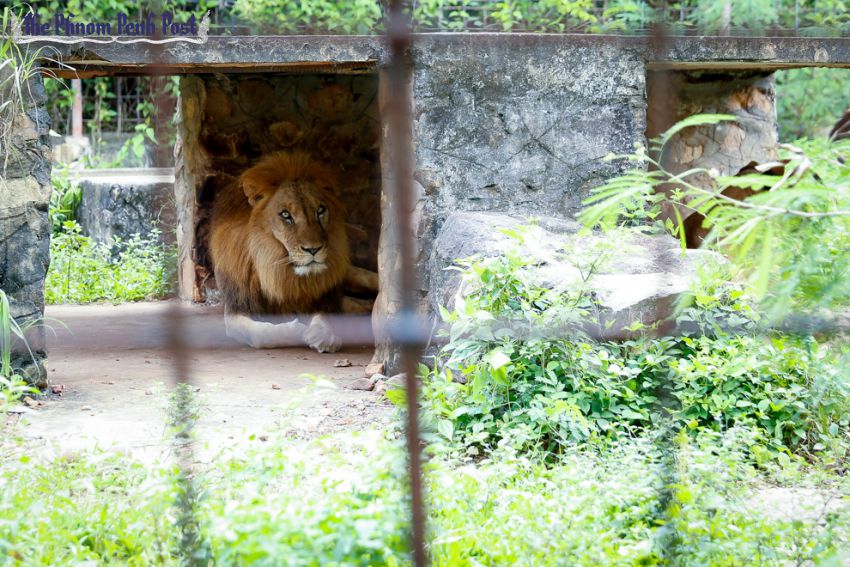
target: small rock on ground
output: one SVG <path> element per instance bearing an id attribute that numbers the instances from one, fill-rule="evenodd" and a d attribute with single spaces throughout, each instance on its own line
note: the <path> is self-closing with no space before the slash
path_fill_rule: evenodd
<path id="1" fill-rule="evenodd" d="M 384 371 L 384 367 L 383 363 L 369 363 L 365 368 L 365 373 L 367 376 L 371 376 L 375 374 L 382 374 Z"/>
<path id="2" fill-rule="evenodd" d="M 348 388 L 354 390 L 358 390 L 371 391 L 376 385 L 368 378 L 359 378 L 349 385 Z"/>

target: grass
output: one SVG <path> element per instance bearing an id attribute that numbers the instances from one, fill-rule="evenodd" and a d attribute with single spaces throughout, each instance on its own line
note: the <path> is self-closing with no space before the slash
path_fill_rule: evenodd
<path id="1" fill-rule="evenodd" d="M 427 465 L 430 554 L 434 565 L 641 565 L 662 564 L 709 565 L 783 565 L 809 562 L 835 564 L 849 551 L 850 519 L 847 502 L 830 512 L 787 519 L 753 503 L 764 480 L 781 481 L 782 471 L 767 477 L 741 459 L 741 431 L 679 442 L 673 472 L 665 470 L 661 451 L 646 439 L 625 443 L 605 453 L 573 451 L 554 467 L 515 453 L 501 452 L 479 462 L 434 456 Z M 366 436 L 348 436 L 333 443 L 284 441 L 256 446 L 249 442 L 196 475 L 201 498 L 198 512 L 206 559 L 216 565 L 409 565 L 403 450 L 396 441 Z M 94 452 L 48 462 L 26 457 L 5 461 L 0 479 L 0 552 L 8 565 L 74 565 L 87 560 L 99 565 L 176 565 L 180 563 L 176 531 L 177 470 L 169 464 L 146 465 L 125 457 Z M 848 489 L 846 479 L 824 479 L 804 467 L 793 467 L 787 482 L 815 485 L 836 493 Z M 663 504 L 666 488 L 673 490 L 667 504 Z"/>

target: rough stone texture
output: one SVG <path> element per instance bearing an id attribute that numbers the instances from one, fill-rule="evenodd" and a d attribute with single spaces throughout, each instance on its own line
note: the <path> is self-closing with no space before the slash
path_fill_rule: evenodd
<path id="1" fill-rule="evenodd" d="M 335 170 L 340 181 L 340 199 L 346 207 L 353 264 L 372 270 L 377 269 L 377 255 L 381 218 L 380 206 L 379 123 L 377 108 L 377 76 L 372 74 L 321 74 L 275 75 L 217 75 L 183 79 L 182 99 L 184 125 L 182 151 L 186 166 L 179 165 L 176 179 L 178 204 L 194 209 L 194 218 L 180 220 L 181 259 L 192 249 L 191 260 L 197 265 L 191 270 L 181 270 L 183 297 L 206 297 L 206 287 L 212 286 L 212 269 L 207 250 L 208 217 L 215 194 L 261 157 L 278 150 L 306 151 Z M 193 234 L 187 235 L 188 223 L 194 226 Z M 184 281 L 186 277 L 194 277 L 193 283 Z"/>
<path id="2" fill-rule="evenodd" d="M 416 180 L 423 186 L 431 211 L 480 210 L 571 215 L 579 208 L 590 187 L 622 170 L 620 164 L 602 162 L 609 152 L 630 152 L 635 142 L 642 141 L 645 128 L 645 69 L 638 53 L 627 49 L 594 50 L 565 46 L 552 51 L 536 43 L 511 47 L 496 41 L 473 51 L 460 44 L 441 45 L 429 51 L 417 50 L 413 92 L 415 108 Z"/>
<path id="3" fill-rule="evenodd" d="M 457 272 L 449 269 L 457 260 L 472 256 L 493 257 L 515 249 L 533 263 L 533 278 L 546 287 L 570 290 L 582 286 L 592 263 L 595 275 L 589 279 L 590 291 L 595 297 L 599 308 L 599 325 L 588 330 L 607 338 L 621 338 L 629 335 L 627 327 L 638 321 L 648 325 L 668 318 L 679 295 L 687 290 L 702 265 L 723 260 L 717 255 L 705 250 L 687 250 L 684 255 L 678 240 L 666 235 L 640 235 L 632 232 L 620 234 L 615 242 L 600 235 L 579 233 L 575 224 L 568 221 L 544 217 L 540 218 L 523 233 L 523 243 L 520 248 L 517 240 L 504 233 L 503 229 L 515 231 L 528 224 L 526 219 L 491 213 L 454 213 L 446 220 L 435 242 L 430 264 L 433 308 L 441 305 L 450 309 L 470 290 L 464 288 Z"/>
<path id="4" fill-rule="evenodd" d="M 181 95 L 178 110 L 178 123 L 177 136 L 174 149 L 175 171 L 175 184 L 174 189 L 177 214 L 176 233 L 178 245 L 178 284 L 179 298 L 196 302 L 205 301 L 205 279 L 207 271 L 197 256 L 198 250 L 196 238 L 197 218 L 199 214 L 199 188 L 205 177 L 205 172 L 209 166 L 205 155 L 199 147 L 203 110 L 206 104 L 206 93 L 203 82 L 198 76 L 188 76 L 181 79 L 180 87 Z"/>
<path id="5" fill-rule="evenodd" d="M 82 199 L 77 211 L 77 219 L 84 233 L 98 242 L 111 244 L 116 236 L 125 240 L 136 234 L 149 238 L 154 228 L 161 231 L 160 239 L 165 242 L 174 242 L 175 210 L 173 176 L 169 171 L 130 170 L 126 171 L 102 171 L 92 172 L 78 179 L 82 189 Z"/>
<path id="6" fill-rule="evenodd" d="M 679 173 L 694 168 L 714 169 L 722 175 L 734 175 L 751 161 L 763 162 L 775 159 L 778 139 L 775 105 L 774 77 L 770 74 L 746 72 L 728 73 L 720 75 L 701 72 L 650 72 L 647 81 L 648 116 L 647 137 L 657 136 L 684 118 L 697 114 L 730 114 L 737 117 L 737 121 L 686 128 L 674 136 L 666 146 L 661 163 L 668 172 Z M 711 188 L 710 176 L 701 173 L 689 177 L 688 181 L 702 187 Z M 683 207 L 679 211 L 683 219 L 694 211 Z"/>
<path id="7" fill-rule="evenodd" d="M 643 140 L 645 125 L 645 67 L 637 51 L 610 47 L 595 50 L 583 45 L 551 45 L 537 38 L 521 43 L 493 38 L 489 41 L 464 42 L 456 39 L 413 48 L 412 111 L 415 153 L 415 205 L 413 210 L 418 268 L 420 275 L 419 302 L 423 313 L 434 307 L 428 293 L 436 289 L 428 268 L 434 239 L 448 213 L 460 211 L 489 211 L 523 215 L 573 216 L 592 187 L 623 170 L 623 163 L 603 161 L 608 152 L 630 152 L 635 142 Z M 379 256 L 382 286 L 392 285 L 392 278 L 383 275 L 398 267 L 398 247 L 394 236 L 383 236 Z M 383 287 L 375 308 L 375 323 L 390 318 L 399 310 L 398 290 Z M 397 357 L 380 345 L 378 352 L 392 372 L 398 369 Z M 392 219 L 392 203 L 385 203 L 384 219 Z M 386 175 L 393 169 L 382 154 Z"/>
<path id="8" fill-rule="evenodd" d="M 29 97 L 24 102 L 26 113 L 14 112 L 8 140 L 0 140 L 0 154 L 9 156 L 6 168 L 0 181 L 0 287 L 9 297 L 12 317 L 21 325 L 41 319 L 44 308 L 43 284 L 49 261 L 50 224 L 47 213 L 51 188 L 48 133 L 50 121 L 45 109 L 46 95 L 40 77 L 35 77 L 23 91 Z M 46 353 L 43 327 L 35 326 L 28 331 L 27 340 L 34 356 L 30 356 L 28 348 L 20 342 L 14 345 L 12 354 L 13 364 L 33 383 L 39 386 L 47 386 Z"/>

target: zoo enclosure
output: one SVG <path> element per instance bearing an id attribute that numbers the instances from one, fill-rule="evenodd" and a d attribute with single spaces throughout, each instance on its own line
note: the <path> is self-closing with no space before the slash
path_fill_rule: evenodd
<path id="1" fill-rule="evenodd" d="M 388 239 L 380 278 L 385 302 L 379 317 L 394 321 L 382 346 L 388 366 L 408 369 L 409 406 L 408 420 L 412 464 L 419 464 L 414 372 L 411 366 L 422 340 L 419 315 L 428 314 L 435 300 L 428 285 L 429 251 L 449 211 L 457 209 L 533 214 L 554 208 L 566 218 L 575 212 L 589 185 L 619 171 L 600 162 L 597 146 L 581 143 L 571 146 L 581 159 L 565 165 L 548 158 L 551 143 L 565 144 L 566 137 L 546 140 L 526 124 L 519 135 L 534 142 L 514 165 L 508 159 L 495 190 L 488 179 L 476 184 L 469 165 L 478 156 L 481 130 L 475 130 L 475 120 L 484 122 L 482 131 L 491 127 L 488 121 L 525 105 L 538 113 L 565 107 L 556 133 L 566 136 L 577 127 L 601 126 L 604 147 L 615 152 L 643 139 L 648 120 L 644 104 L 646 72 L 710 71 L 715 75 L 731 74 L 735 81 L 747 80 L 747 73 L 808 65 L 850 66 L 850 50 L 840 39 L 704 38 L 699 44 L 688 38 L 663 39 L 598 36 L 475 35 L 429 34 L 410 38 L 402 32 L 386 44 L 381 38 L 339 37 L 211 38 L 203 51 L 183 46 L 149 47 L 109 45 L 82 49 L 55 45 L 64 66 L 55 71 L 64 76 L 116 74 L 286 73 L 305 69 L 338 72 L 364 68 L 379 69 L 392 96 L 386 98 L 382 113 L 390 126 L 382 147 L 392 152 L 383 154 L 385 200 L 381 236 Z M 180 330 L 181 318 L 179 311 L 171 321 L 176 380 L 189 381 L 188 347 Z M 420 474 L 412 471 L 417 563 L 425 562 Z M 37 293 L 27 288 L 11 293 L 19 308 L 39 309 Z M 508 142 L 486 150 L 507 155 L 512 151 L 511 132 L 506 130 Z M 462 144 L 449 151 L 435 143 L 441 137 L 453 137 Z M 588 156 L 595 157 L 583 176 L 568 176 Z M 551 178 L 566 178 L 567 192 L 552 192 Z M 582 74 L 578 61 L 599 58 L 590 74 Z M 457 103 L 472 110 L 462 116 L 451 116 Z M 519 85 L 501 83 L 499 72 L 512 76 Z M 425 288 L 411 280 L 417 272 L 425 276 Z M 182 284 L 194 285 L 193 275 L 182 272 Z M 542 164 L 537 171 L 524 170 L 522 163 Z M 593 112 L 595 123 L 580 121 L 581 115 Z M 516 64 L 530 59 L 541 64 L 527 68 Z M 32 170 L 43 168 L 46 156 L 39 156 Z M 37 237 L 29 245 L 37 258 Z M 486 79 L 485 93 L 474 82 Z M 461 135 L 472 117 L 469 136 Z M 32 225 L 37 227 L 38 213 L 32 212 Z M 190 233 L 194 222 L 183 220 Z M 192 258 L 180 257 L 192 268 Z M 415 42 L 408 53 L 407 40 Z"/>

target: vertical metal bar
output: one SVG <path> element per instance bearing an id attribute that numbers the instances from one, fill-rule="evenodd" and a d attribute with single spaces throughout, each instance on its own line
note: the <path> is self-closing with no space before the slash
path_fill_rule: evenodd
<path id="1" fill-rule="evenodd" d="M 676 435 L 671 419 L 667 417 L 662 420 L 652 437 L 653 442 L 659 458 L 658 469 L 658 478 L 659 484 L 657 496 L 659 504 L 659 517 L 664 522 L 659 531 L 659 544 L 662 560 L 665 564 L 678 565 L 680 535 L 674 523 L 675 519 L 670 513 L 674 497 L 674 487 L 678 482 Z M 655 11 L 648 54 L 656 63 L 666 58 L 669 34 L 666 25 L 668 10 L 667 2 L 662 2 Z M 668 411 L 674 404 L 673 385 L 666 380 L 657 386 L 655 393 L 658 407 L 662 416 L 668 415 Z M 663 65 L 659 65 L 654 82 L 653 94 L 666 101 L 671 100 L 670 93 L 669 71 Z M 665 104 L 659 108 L 662 116 L 655 116 L 656 123 L 661 123 L 661 132 L 671 127 L 675 118 L 672 108 Z M 652 330 L 651 336 L 656 337 L 660 335 L 660 330 Z"/>
<path id="2" fill-rule="evenodd" d="M 78 140 L 83 137 L 83 96 L 81 79 L 72 79 L 72 89 L 74 96 L 73 104 L 71 112 L 72 118 L 72 137 Z"/>
<path id="3" fill-rule="evenodd" d="M 203 542 L 199 523 L 196 516 L 198 496 L 193 479 L 194 458 L 193 431 L 196 417 L 192 408 L 194 393 L 191 387 L 190 360 L 189 348 L 185 340 L 184 308 L 176 301 L 167 312 L 168 346 L 174 368 L 174 396 L 171 402 L 169 420 L 173 435 L 173 445 L 178 467 L 176 506 L 178 510 L 176 524 L 180 537 L 178 543 L 182 565 L 200 567 L 207 564 L 203 552 Z"/>
<path id="4" fill-rule="evenodd" d="M 191 356 L 189 344 L 186 340 L 185 309 L 176 299 L 165 313 L 166 347 L 173 364 L 173 395 L 169 409 L 169 425 L 173 433 L 173 445 L 178 468 L 176 506 L 178 514 L 176 524 L 179 534 L 178 549 L 181 565 L 192 567 L 203 567 L 210 563 L 197 515 L 198 494 L 194 482 L 194 441 L 193 434 L 196 418 L 194 403 L 195 392 L 191 384 L 190 362 Z M 164 166 L 163 159 L 166 154 L 158 150 L 159 145 L 168 143 L 168 124 L 170 119 L 163 76 L 167 74 L 163 64 L 165 45 L 153 44 L 151 48 L 156 63 L 146 68 L 150 81 L 149 96 L 152 96 L 155 108 L 152 125 L 157 142 L 157 151 L 153 152 L 152 160 L 155 167 Z M 164 34 L 158 26 L 153 39 L 161 40 Z M 144 97 L 137 89 L 137 103 Z M 140 17 L 144 17 L 144 12 L 140 12 Z"/>
<path id="5" fill-rule="evenodd" d="M 395 231 L 400 254 L 400 263 L 397 277 L 401 309 L 397 319 L 409 331 L 418 328 L 417 276 L 414 260 L 414 246 L 411 216 L 413 208 L 412 189 L 413 167 L 409 88 L 411 65 L 410 56 L 411 36 L 400 0 L 393 0 L 390 5 L 388 23 L 388 34 L 391 56 L 388 72 L 389 99 L 387 103 L 387 115 L 391 144 L 392 181 L 389 193 L 394 213 Z M 393 339 L 401 349 L 401 366 L 406 376 L 407 418 L 406 427 L 412 513 L 412 549 L 414 566 L 423 567 L 427 564 L 425 544 L 425 513 L 421 464 L 421 443 L 419 431 L 417 367 L 421 353 L 420 337 L 417 332 L 393 333 Z"/>

